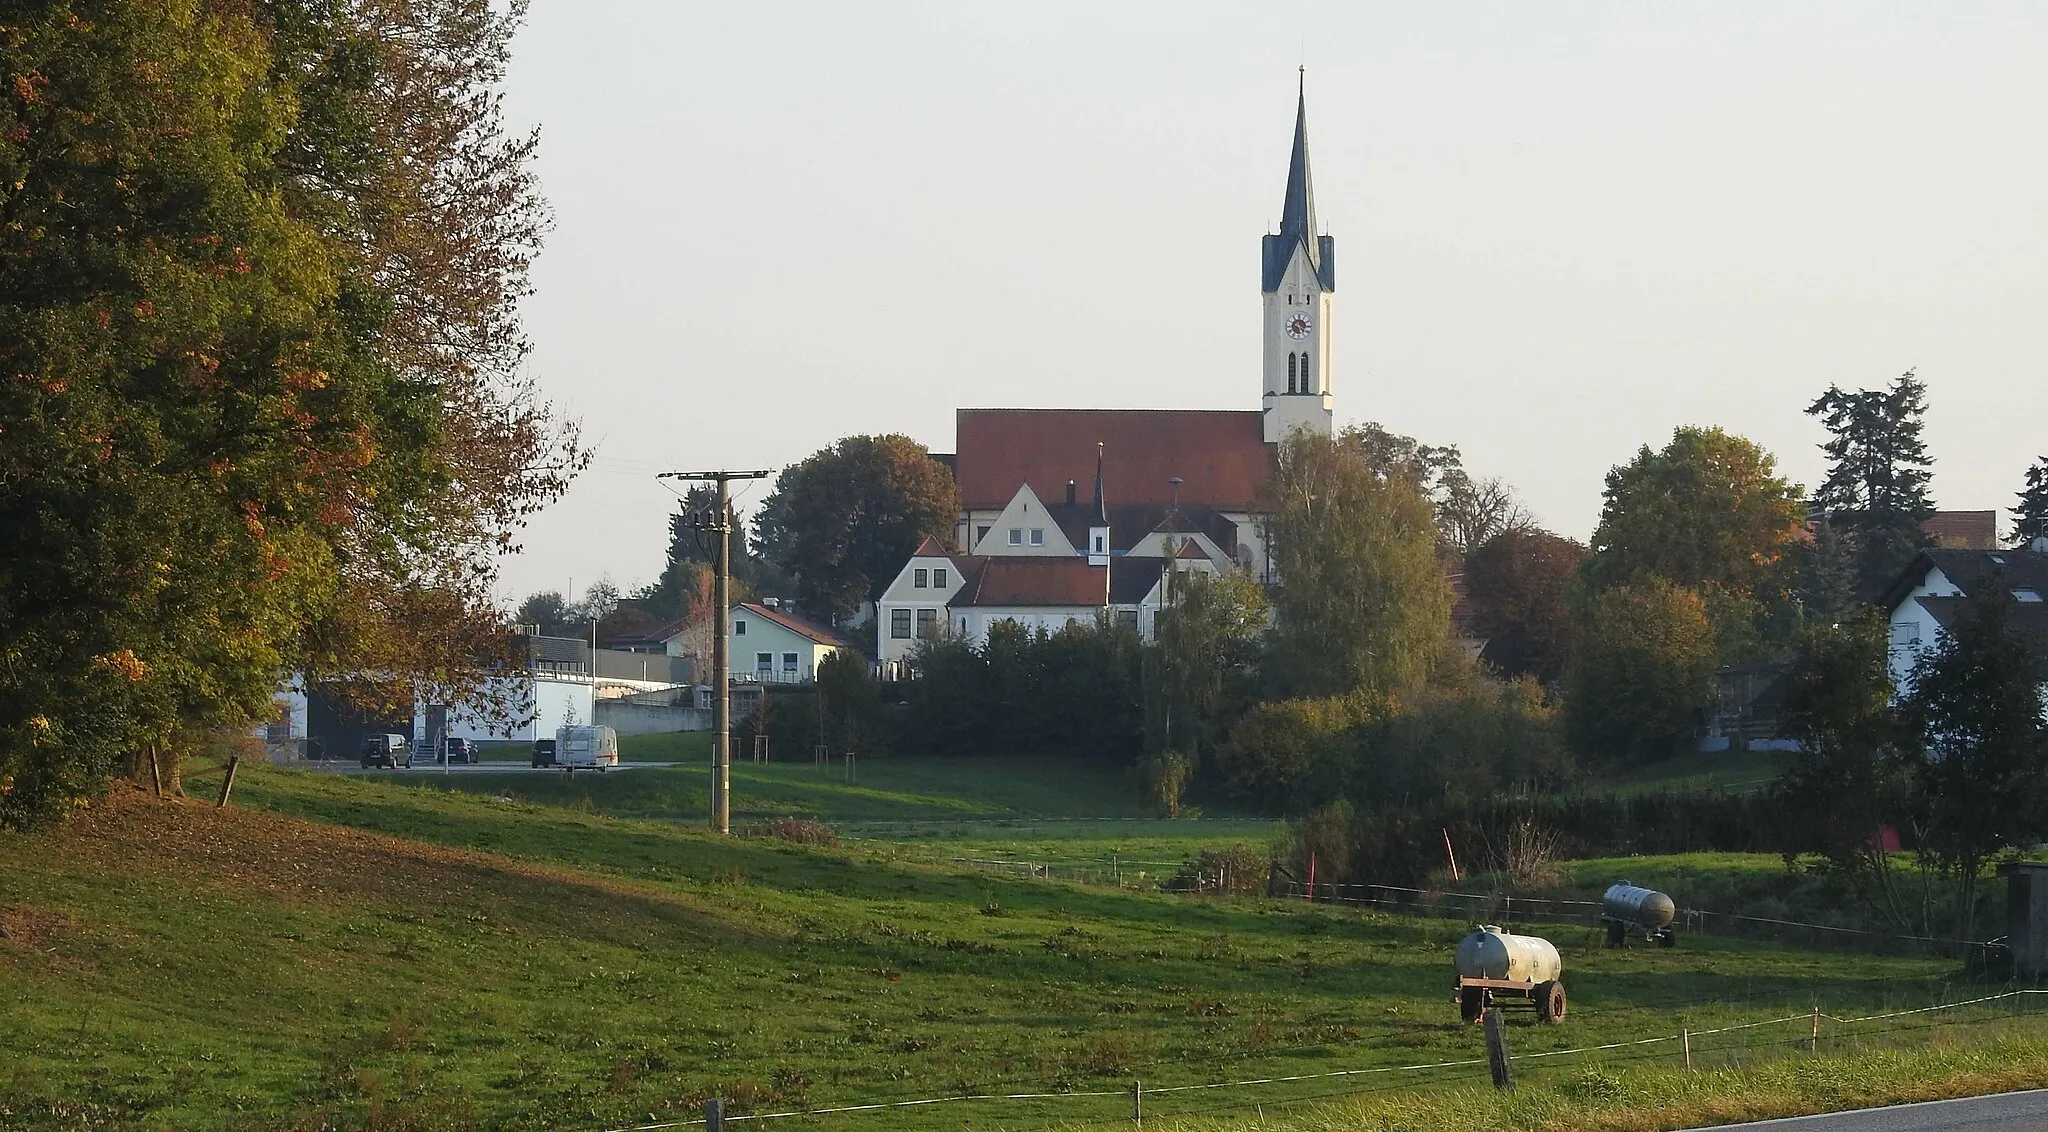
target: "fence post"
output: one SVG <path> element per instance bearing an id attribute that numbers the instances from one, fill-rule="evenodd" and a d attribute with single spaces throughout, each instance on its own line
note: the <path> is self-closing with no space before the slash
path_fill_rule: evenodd
<path id="1" fill-rule="evenodd" d="M 1133 1087 L 1133 1113 L 1135 1125 L 1142 1126 L 1142 1085 L 1141 1080 L 1134 1078 Z"/>
<path id="2" fill-rule="evenodd" d="M 239 763 L 239 756 L 232 756 L 227 766 L 217 804 L 217 808 L 224 808 L 228 803 L 234 783 Z"/>
<path id="3" fill-rule="evenodd" d="M 1682 1044 L 1684 1055 L 1684 1067 L 1689 1071 L 1693 1068 L 1690 1050 L 1689 1033 L 1689 1028 L 1682 1028 Z"/>
<path id="4" fill-rule="evenodd" d="M 1484 1016 L 1484 1025 L 1489 1067 L 1494 1087 L 1499 1090 L 1512 1090 L 1515 1086 L 1506 1042 L 1504 1020 L 1498 1007 L 1487 1007 Z"/>
<path id="5" fill-rule="evenodd" d="M 717 1097 L 707 1098 L 705 1105 L 707 1132 L 724 1132 L 725 1125 L 722 1099 Z"/>
<path id="6" fill-rule="evenodd" d="M 1809 1043 L 1809 1053 L 1817 1052 L 1817 1045 L 1820 1008 L 1815 1004 L 1812 1014 L 1812 1026 Z"/>

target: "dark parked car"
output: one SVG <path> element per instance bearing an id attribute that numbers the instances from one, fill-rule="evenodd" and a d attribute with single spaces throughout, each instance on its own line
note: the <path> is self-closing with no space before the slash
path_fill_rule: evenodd
<path id="1" fill-rule="evenodd" d="M 396 769 L 401 767 L 410 768 L 413 763 L 410 743 L 405 736 L 396 734 L 373 734 L 365 738 L 361 754 L 361 764 L 364 768 L 381 767 Z"/>
<path id="2" fill-rule="evenodd" d="M 537 768 L 549 767 L 555 765 L 557 743 L 556 739 L 535 740 L 532 757 L 532 767 Z"/>
<path id="3" fill-rule="evenodd" d="M 451 764 L 458 763 L 473 764 L 477 762 L 477 750 L 466 738 L 444 738 L 443 755 L 445 762 Z"/>

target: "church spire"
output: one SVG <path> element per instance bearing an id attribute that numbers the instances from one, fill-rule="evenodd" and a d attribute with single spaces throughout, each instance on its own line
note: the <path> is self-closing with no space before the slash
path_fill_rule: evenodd
<path id="1" fill-rule="evenodd" d="M 1296 248 L 1302 248 L 1321 288 L 1326 291 L 1334 291 L 1334 259 L 1332 242 L 1319 232 L 1315 215 L 1305 107 L 1305 70 L 1303 66 L 1298 91 L 1297 112 L 1279 233 L 1265 237 L 1263 291 L 1274 291 Z"/>
<path id="2" fill-rule="evenodd" d="M 1307 137 L 1305 105 L 1305 66 L 1300 75 L 1296 123 L 1282 212 L 1280 236 L 1305 239 L 1310 245 L 1312 262 L 1316 257 L 1315 241 L 1317 236 Z"/>

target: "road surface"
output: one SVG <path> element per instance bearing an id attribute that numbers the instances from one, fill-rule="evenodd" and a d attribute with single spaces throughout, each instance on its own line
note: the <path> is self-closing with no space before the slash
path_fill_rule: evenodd
<path id="1" fill-rule="evenodd" d="M 1713 1132 L 1748 1130 L 1759 1132 L 2038 1132 L 2048 1128 L 2048 1088 L 1976 1097 L 1719 1126 Z"/>
<path id="2" fill-rule="evenodd" d="M 454 764 L 445 768 L 439 763 L 416 762 L 411 768 L 365 768 L 351 760 L 308 760 L 287 765 L 346 775 L 382 774 L 419 775 L 520 774 L 563 774 L 570 773 L 559 767 L 535 768 L 524 762 L 486 762 L 475 764 Z M 614 770 L 645 769 L 678 765 L 672 762 L 621 761 Z M 586 769 L 575 772 L 580 774 L 599 773 Z"/>

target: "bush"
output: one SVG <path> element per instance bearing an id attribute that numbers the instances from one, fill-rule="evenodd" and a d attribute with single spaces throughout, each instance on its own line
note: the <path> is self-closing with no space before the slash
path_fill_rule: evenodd
<path id="1" fill-rule="evenodd" d="M 1347 731 L 1385 712 L 1385 701 L 1358 695 L 1325 699 L 1296 699 L 1258 704 L 1232 727 L 1216 753 L 1215 768 L 1224 788 L 1235 797 L 1274 812 L 1305 810 L 1314 800 L 1340 796 L 1346 783 L 1345 750 L 1339 739 Z"/>
<path id="2" fill-rule="evenodd" d="M 793 817 L 782 817 L 743 828 L 740 835 L 747 839 L 774 839 L 798 844 L 830 847 L 838 844 L 835 830 L 832 826 L 809 819 Z"/>
<path id="3" fill-rule="evenodd" d="M 1238 895 L 1264 895 L 1267 890 L 1272 860 L 1265 854 L 1240 843 L 1226 849 L 1200 851 L 1195 861 L 1183 865 L 1175 877 L 1164 886 L 1170 890 L 1183 891 L 1220 891 Z"/>

